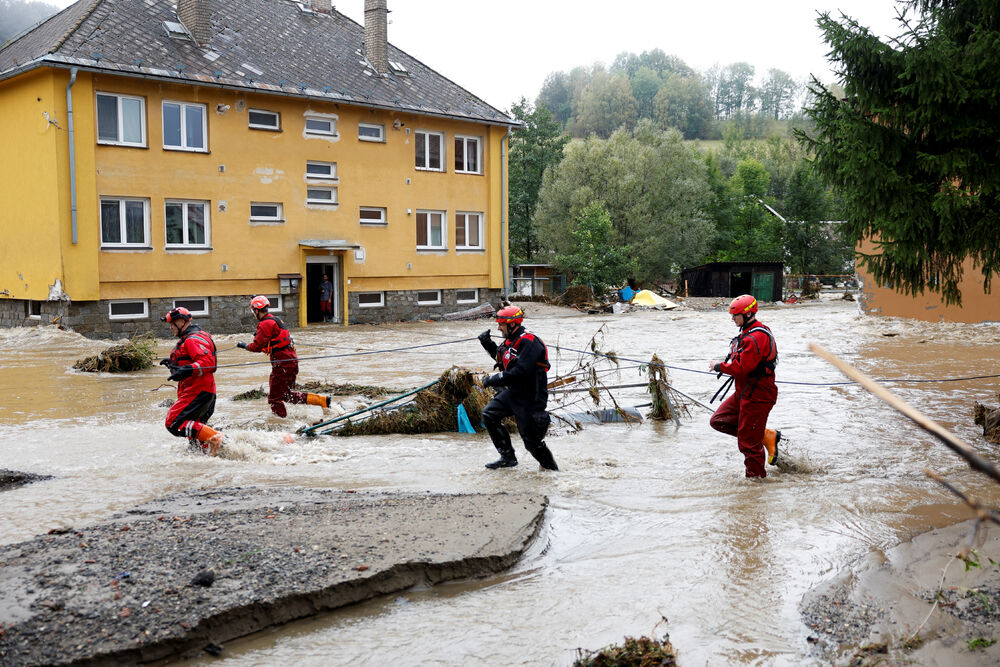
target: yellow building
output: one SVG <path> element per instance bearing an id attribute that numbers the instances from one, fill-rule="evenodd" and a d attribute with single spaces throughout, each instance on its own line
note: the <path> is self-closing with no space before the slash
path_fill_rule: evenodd
<path id="1" fill-rule="evenodd" d="M 0 51 L 0 178 L 6 195 L 0 211 L 0 326 L 57 321 L 88 336 L 119 336 L 152 329 L 167 335 L 158 318 L 171 307 L 186 305 L 211 332 L 252 329 L 249 296 L 265 293 L 290 326 L 321 322 L 319 286 L 323 273 L 332 277 L 334 321 L 357 323 L 432 317 L 496 300 L 503 291 L 506 261 L 506 135 L 517 122 L 386 42 L 386 0 L 365 0 L 364 27 L 331 9 L 329 0 L 180 0 L 176 12 L 171 0 L 82 0 L 13 40 Z"/>

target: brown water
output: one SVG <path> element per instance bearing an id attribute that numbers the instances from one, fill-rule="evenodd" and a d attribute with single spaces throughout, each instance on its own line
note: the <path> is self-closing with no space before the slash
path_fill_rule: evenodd
<path id="1" fill-rule="evenodd" d="M 124 376 L 84 374 L 69 370 L 74 361 L 107 346 L 54 328 L 0 330 L 0 467 L 56 476 L 2 495 L 0 543 L 16 542 L 55 528 L 95 523 L 139 503 L 182 490 L 223 485 L 271 484 L 339 488 L 449 492 L 527 491 L 547 494 L 552 501 L 539 541 L 512 571 L 488 580 L 450 584 L 381 599 L 229 644 L 222 660 L 228 664 L 566 665 L 579 647 L 593 648 L 652 631 L 662 614 L 683 664 L 797 665 L 808 661 L 807 629 L 799 619 L 798 606 L 805 591 L 875 548 L 881 550 L 920 531 L 966 518 L 965 511 L 921 472 L 928 467 L 989 502 L 1000 501 L 1000 493 L 925 433 L 856 386 L 781 385 L 771 424 L 782 428 L 801 473 L 772 472 L 764 482 L 746 481 L 735 442 L 709 429 L 707 411 L 694 406 L 683 422 L 593 426 L 547 438 L 562 471 L 542 474 L 516 440 L 521 467 L 489 472 L 482 465 L 496 456 L 485 434 L 298 439 L 287 445 L 280 435 L 320 416 L 316 407 L 292 406 L 286 422 L 268 416 L 265 402 L 232 402 L 228 397 L 267 382 L 268 365 L 219 369 L 220 400 L 213 423 L 225 427 L 232 441 L 228 458 L 212 459 L 187 453 L 185 443 L 164 431 L 162 401 L 174 395 L 161 367 Z M 808 342 L 817 341 L 876 378 L 943 378 L 989 374 L 1000 365 L 1000 326 L 926 323 L 860 316 L 854 302 L 834 302 L 765 309 L 760 319 L 774 328 L 781 351 L 779 380 L 842 383 L 843 375 L 808 351 Z M 527 304 L 530 327 L 552 346 L 582 348 L 603 323 L 606 349 L 644 361 L 654 352 L 670 365 L 698 370 L 723 353 L 735 329 L 725 312 L 670 311 L 596 316 Z M 300 378 L 407 388 L 427 383 L 453 363 L 486 369 L 488 359 L 475 340 L 461 344 L 368 356 L 302 361 Z M 477 323 L 408 323 L 381 327 L 323 328 L 295 332 L 301 357 L 388 348 L 475 337 L 487 324 Z M 972 402 L 996 403 L 996 380 L 890 385 L 899 395 L 994 459 L 995 452 L 972 423 Z M 675 386 L 707 403 L 718 385 L 713 375 L 672 370 Z M 556 372 L 569 370 L 580 355 L 551 350 Z M 604 377 L 609 385 L 643 380 L 634 367 Z M 220 364 L 259 361 L 262 357 L 235 350 L 222 353 Z M 640 388 L 617 393 L 623 406 L 648 402 Z M 219 349 L 229 348 L 248 336 L 217 336 Z"/>

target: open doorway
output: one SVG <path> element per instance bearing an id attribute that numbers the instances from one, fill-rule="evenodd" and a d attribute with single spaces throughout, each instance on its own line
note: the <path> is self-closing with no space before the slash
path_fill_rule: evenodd
<path id="1" fill-rule="evenodd" d="M 321 303 L 321 285 L 324 275 L 328 276 L 333 286 L 332 313 L 334 323 L 341 323 L 341 296 L 340 266 L 338 257 L 307 257 L 305 289 L 302 298 L 305 304 L 307 324 L 322 323 L 324 318 Z"/>
<path id="2" fill-rule="evenodd" d="M 752 282 L 752 271 L 734 272 L 730 273 L 729 296 L 734 297 L 744 294 L 751 294 Z"/>

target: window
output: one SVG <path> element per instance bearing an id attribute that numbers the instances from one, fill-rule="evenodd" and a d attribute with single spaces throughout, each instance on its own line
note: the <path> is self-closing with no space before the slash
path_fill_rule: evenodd
<path id="1" fill-rule="evenodd" d="M 306 203 L 311 204 L 332 205 L 337 204 L 337 187 L 328 187 L 314 186 L 307 188 L 307 196 Z"/>
<path id="2" fill-rule="evenodd" d="M 358 130 L 359 139 L 364 141 L 379 142 L 385 142 L 385 126 L 382 124 L 359 123 Z"/>
<path id="3" fill-rule="evenodd" d="M 283 207 L 282 203 L 273 203 L 251 202 L 250 207 L 250 220 L 256 222 L 283 222 Z"/>
<path id="4" fill-rule="evenodd" d="M 359 307 L 362 308 L 368 308 L 383 307 L 385 303 L 384 292 L 364 292 L 358 293 Z"/>
<path id="5" fill-rule="evenodd" d="M 265 295 L 268 299 L 271 305 L 268 310 L 268 312 L 273 313 L 278 313 L 283 312 L 283 303 L 281 295 Z"/>
<path id="6" fill-rule="evenodd" d="M 145 117 L 144 106 L 145 102 L 143 98 L 127 96 L 97 93 L 97 104 L 98 143 L 138 146 L 146 146 Z"/>
<path id="7" fill-rule="evenodd" d="M 314 179 L 337 180 L 337 163 L 329 162 L 307 161 L 306 166 L 306 179 Z"/>
<path id="8" fill-rule="evenodd" d="M 359 216 L 361 224 L 380 225 L 384 225 L 387 223 L 386 208 L 382 207 L 365 207 L 360 207 L 360 212 Z"/>
<path id="9" fill-rule="evenodd" d="M 173 300 L 173 308 L 178 308 L 182 307 L 190 311 L 192 315 L 207 316 L 209 313 L 208 302 L 208 298 L 181 298 Z"/>
<path id="10" fill-rule="evenodd" d="M 483 217 L 482 213 L 466 212 L 457 212 L 455 218 L 455 247 L 458 249 L 483 249 L 482 221 Z"/>
<path id="11" fill-rule="evenodd" d="M 416 216 L 417 248 L 434 249 L 446 249 L 445 243 L 444 224 L 445 212 L 441 211 L 422 211 L 418 210 Z"/>
<path id="12" fill-rule="evenodd" d="M 144 199 L 107 198 L 101 197 L 100 202 L 101 228 L 101 247 L 146 247 L 150 246 L 149 235 L 149 201 Z"/>
<path id="13" fill-rule="evenodd" d="M 41 319 L 42 313 L 42 301 L 30 300 L 27 303 L 27 314 L 30 319 Z"/>
<path id="14" fill-rule="evenodd" d="M 444 171 L 444 133 L 421 131 L 415 131 L 415 167 L 418 169 Z"/>
<path id="15" fill-rule="evenodd" d="M 478 289 L 464 289 L 456 291 L 456 303 L 460 304 L 473 303 L 478 303 Z"/>
<path id="16" fill-rule="evenodd" d="M 441 291 L 438 290 L 417 291 L 417 305 L 441 305 Z"/>
<path id="17" fill-rule="evenodd" d="M 480 146 L 480 137 L 456 136 L 454 141 L 455 155 L 455 172 L 460 173 L 481 173 Z"/>
<path id="18" fill-rule="evenodd" d="M 256 109 L 249 109 L 248 114 L 249 128 L 280 131 L 280 113 Z"/>
<path id="19" fill-rule="evenodd" d="M 168 149 L 207 152 L 206 137 L 207 133 L 205 105 L 175 102 L 163 102 L 162 106 L 163 118 L 163 138 L 164 148 Z"/>
<path id="20" fill-rule="evenodd" d="M 305 136 L 336 136 L 336 123 L 335 118 L 331 116 L 307 115 L 305 118 Z"/>
<path id="21" fill-rule="evenodd" d="M 113 301 L 109 302 L 109 319 L 114 320 L 140 319 L 144 319 L 148 318 L 148 300 L 132 300 L 126 301 Z"/>
<path id="22" fill-rule="evenodd" d="M 210 242 L 210 226 L 207 202 L 175 201 L 168 200 L 165 205 L 166 247 L 208 247 Z"/>

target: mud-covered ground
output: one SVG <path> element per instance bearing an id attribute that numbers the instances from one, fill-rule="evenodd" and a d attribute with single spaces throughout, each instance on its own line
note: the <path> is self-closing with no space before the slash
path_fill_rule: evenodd
<path id="1" fill-rule="evenodd" d="M 189 493 L 146 504 L 100 525 L 55 531 L 29 541 L 0 546 L 0 663 L 7 666 L 78 663 L 127 664 L 201 652 L 220 653 L 226 641 L 278 624 L 417 585 L 498 573 L 514 564 L 537 533 L 548 500 L 526 494 L 385 494 L 279 488 L 231 488 Z"/>

